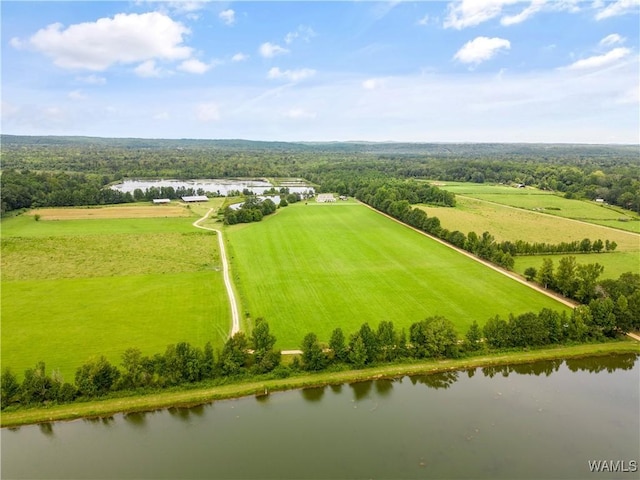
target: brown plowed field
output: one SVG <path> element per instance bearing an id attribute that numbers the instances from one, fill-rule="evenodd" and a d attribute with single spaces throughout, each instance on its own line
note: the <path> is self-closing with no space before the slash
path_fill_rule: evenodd
<path id="1" fill-rule="evenodd" d="M 189 210 L 179 205 L 151 205 L 147 206 L 128 206 L 85 208 L 48 208 L 36 209 L 29 212 L 29 215 L 40 215 L 41 220 L 72 220 L 95 219 L 120 218 L 143 218 L 166 217 L 177 217 L 190 216 Z"/>

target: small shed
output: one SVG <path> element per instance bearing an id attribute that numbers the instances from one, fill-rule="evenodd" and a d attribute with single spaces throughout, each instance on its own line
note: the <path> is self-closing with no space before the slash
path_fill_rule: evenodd
<path id="1" fill-rule="evenodd" d="M 600 198 L 596 198 L 595 201 L 596 203 L 603 204 L 605 203 L 604 199 Z"/>
<path id="2" fill-rule="evenodd" d="M 170 203 L 170 199 L 166 198 L 162 198 L 158 199 L 153 199 L 153 203 L 156 204 L 165 204 Z"/>
<path id="3" fill-rule="evenodd" d="M 189 203 L 198 202 L 205 202 L 209 200 L 207 196 L 203 195 L 197 195 L 193 196 L 184 196 L 180 198 L 185 202 Z"/>

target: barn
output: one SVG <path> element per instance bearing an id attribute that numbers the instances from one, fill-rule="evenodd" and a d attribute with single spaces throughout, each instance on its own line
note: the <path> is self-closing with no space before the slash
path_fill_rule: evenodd
<path id="1" fill-rule="evenodd" d="M 165 204 L 170 203 L 170 199 L 166 198 L 163 198 L 159 199 L 153 199 L 153 203 L 156 204 Z"/>
<path id="2" fill-rule="evenodd" d="M 200 202 L 205 202 L 209 200 L 207 196 L 203 195 L 197 195 L 193 196 L 185 196 L 181 197 L 182 200 L 187 203 Z"/>
<path id="3" fill-rule="evenodd" d="M 316 197 L 316 202 L 321 203 L 326 203 L 335 202 L 336 200 L 332 193 L 324 193 L 322 194 L 318 194 L 317 199 Z"/>

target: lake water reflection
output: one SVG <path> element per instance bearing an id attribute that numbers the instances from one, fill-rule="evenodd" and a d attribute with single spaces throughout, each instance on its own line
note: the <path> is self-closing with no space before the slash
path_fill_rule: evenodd
<path id="1" fill-rule="evenodd" d="M 174 408 L 158 412 L 117 415 L 107 419 L 64 422 L 2 431 L 2 478 L 425 478 L 638 478 L 638 472 L 597 474 L 589 473 L 588 460 L 640 460 L 639 368 L 636 355 L 615 356 L 487 368 L 395 379 L 388 379 L 278 393 L 265 397 L 222 401 L 193 408 Z"/>

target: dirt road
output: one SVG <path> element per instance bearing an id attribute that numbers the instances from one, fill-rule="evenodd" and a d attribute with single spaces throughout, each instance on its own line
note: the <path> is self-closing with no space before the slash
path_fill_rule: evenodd
<path id="1" fill-rule="evenodd" d="M 230 279 L 228 261 L 227 262 L 226 252 L 221 231 L 217 229 L 200 225 L 201 222 L 208 218 L 208 217 L 213 210 L 211 207 L 203 217 L 193 223 L 194 227 L 216 232 L 218 239 L 222 265 L 223 269 L 223 277 L 231 309 L 232 321 L 230 336 L 234 335 L 240 331 L 239 317 L 237 303 L 232 284 Z"/>

